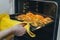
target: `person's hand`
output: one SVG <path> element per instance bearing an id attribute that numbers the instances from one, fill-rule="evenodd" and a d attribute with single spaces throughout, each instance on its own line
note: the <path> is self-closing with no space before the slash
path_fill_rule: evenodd
<path id="1" fill-rule="evenodd" d="M 12 29 L 15 35 L 18 36 L 22 36 L 26 33 L 26 29 L 22 26 L 24 25 L 17 24 L 19 25 L 15 25 Z"/>

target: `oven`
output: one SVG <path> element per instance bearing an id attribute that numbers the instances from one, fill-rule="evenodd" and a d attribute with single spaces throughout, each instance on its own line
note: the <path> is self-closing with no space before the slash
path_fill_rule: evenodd
<path id="1" fill-rule="evenodd" d="M 22 15 L 22 14 L 26 14 L 27 12 L 32 12 L 33 14 L 38 14 L 38 15 L 41 15 L 45 17 L 48 17 L 51 18 L 53 21 L 45 25 L 45 26 L 37 30 L 33 30 L 34 28 L 30 28 L 31 31 L 36 34 L 36 37 L 31 37 L 28 35 L 28 33 L 25 34 L 24 36 L 14 36 L 14 40 L 56 40 L 57 37 L 58 23 L 59 22 L 58 5 L 56 2 L 53 1 L 30 1 L 28 0 L 28 1 L 27 0 L 15 0 L 15 14 L 11 15 L 11 19 L 15 19 L 15 20 L 18 20 L 15 18 L 15 16 Z M 19 21 L 19 20 L 18 21 Z M 33 31 L 32 30 L 33 30 Z"/>

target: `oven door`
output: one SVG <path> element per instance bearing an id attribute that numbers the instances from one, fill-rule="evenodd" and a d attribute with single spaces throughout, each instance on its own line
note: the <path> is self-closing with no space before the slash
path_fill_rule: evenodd
<path id="1" fill-rule="evenodd" d="M 23 1 L 17 0 L 19 1 L 15 0 L 15 14 L 11 15 L 11 19 L 16 19 L 14 17 L 21 14 L 25 14 L 29 11 L 33 12 L 34 14 L 39 13 L 41 13 L 42 14 L 50 17 L 53 18 L 54 22 L 53 22 L 50 24 L 49 24 L 42 28 L 37 30 L 33 31 L 37 36 L 33 38 L 28 35 L 27 33 L 23 36 L 16 36 L 15 35 L 14 40 L 56 40 L 57 35 L 58 23 L 59 15 L 57 11 L 58 9 L 58 4 L 56 2 L 52 1 Z M 25 8 L 27 9 L 24 9 Z"/>

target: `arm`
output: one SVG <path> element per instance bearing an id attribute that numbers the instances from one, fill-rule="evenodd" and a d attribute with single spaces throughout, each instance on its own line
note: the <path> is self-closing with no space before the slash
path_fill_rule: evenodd
<path id="1" fill-rule="evenodd" d="M 13 33 L 12 28 L 2 31 L 0 31 L 0 39 L 1 39 L 6 36 L 12 33 Z"/>
<path id="2" fill-rule="evenodd" d="M 3 31 L 0 31 L 0 39 L 1 39 L 6 36 L 13 33 L 14 34 L 18 36 L 23 36 L 24 35 L 26 31 L 24 27 L 21 25 L 17 25 L 13 27 Z"/>

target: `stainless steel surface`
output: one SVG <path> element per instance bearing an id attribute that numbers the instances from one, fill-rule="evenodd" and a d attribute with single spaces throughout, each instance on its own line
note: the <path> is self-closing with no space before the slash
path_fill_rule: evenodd
<path id="1" fill-rule="evenodd" d="M 16 0 L 9 0 L 9 9 L 10 7 L 9 12 L 10 14 L 14 14 L 15 12 L 15 8 L 14 10 L 15 6 L 14 8 L 14 1 Z"/>
<path id="2" fill-rule="evenodd" d="M 60 40 L 60 18 L 59 20 L 59 24 L 58 31 L 57 40 Z"/>

